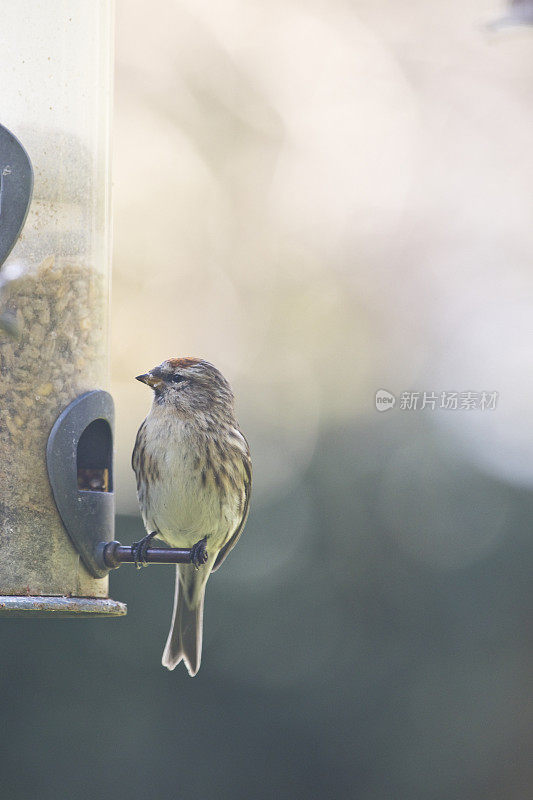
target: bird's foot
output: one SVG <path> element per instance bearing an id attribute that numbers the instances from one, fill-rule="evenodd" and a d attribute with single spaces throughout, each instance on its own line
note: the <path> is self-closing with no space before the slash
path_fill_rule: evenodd
<path id="1" fill-rule="evenodd" d="M 137 569 L 139 569 L 143 566 L 147 566 L 146 557 L 147 551 L 153 537 L 157 536 L 157 531 L 155 531 L 146 535 L 144 538 L 137 542 L 135 542 L 131 545 L 132 553 L 134 557 L 134 562 Z"/>
<path id="2" fill-rule="evenodd" d="M 191 563 L 196 570 L 207 562 L 208 558 L 208 554 L 206 546 L 207 537 L 204 538 L 192 546 L 191 551 Z"/>

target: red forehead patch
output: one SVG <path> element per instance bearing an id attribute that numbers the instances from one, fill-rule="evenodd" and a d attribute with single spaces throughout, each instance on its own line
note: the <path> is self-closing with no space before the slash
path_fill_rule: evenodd
<path id="1" fill-rule="evenodd" d="M 199 363 L 200 359 L 193 357 L 185 357 L 181 358 L 173 358 L 168 360 L 168 362 L 173 369 L 184 368 L 195 365 Z"/>

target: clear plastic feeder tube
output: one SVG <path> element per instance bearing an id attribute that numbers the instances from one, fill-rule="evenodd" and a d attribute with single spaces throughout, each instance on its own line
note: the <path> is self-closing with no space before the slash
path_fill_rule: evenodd
<path id="1" fill-rule="evenodd" d="M 61 411 L 75 398 L 88 390 L 108 388 L 108 321 L 110 250 L 109 145 L 112 78 L 112 0 L 1 0 L 0 53 L 3 74 L 0 84 L 0 124 L 14 134 L 28 152 L 34 171 L 33 199 L 21 236 L 0 271 L 9 278 L 0 285 L 0 314 L 8 314 L 14 323 L 14 332 L 0 331 L 0 595 L 107 597 L 107 578 L 95 579 L 87 572 L 64 529 L 51 492 L 46 465 L 46 444 L 51 428 Z"/>

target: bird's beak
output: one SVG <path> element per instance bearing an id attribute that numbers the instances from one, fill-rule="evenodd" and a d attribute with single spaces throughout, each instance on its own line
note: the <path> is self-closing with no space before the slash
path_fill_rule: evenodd
<path id="1" fill-rule="evenodd" d="M 160 386 L 163 382 L 160 375 L 154 374 L 154 372 L 149 372 L 135 377 L 137 380 L 153 388 Z"/>

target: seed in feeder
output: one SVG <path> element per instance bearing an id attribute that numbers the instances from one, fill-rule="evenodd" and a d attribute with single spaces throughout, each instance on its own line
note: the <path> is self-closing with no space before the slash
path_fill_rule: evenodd
<path id="1" fill-rule="evenodd" d="M 53 390 L 53 388 L 54 388 L 52 383 L 48 382 L 48 383 L 43 384 L 38 387 L 37 392 L 40 396 L 45 397 L 49 396 Z"/>
<path id="2" fill-rule="evenodd" d="M 40 271 L 43 275 L 54 266 L 55 262 L 55 256 L 52 255 L 45 259 L 42 263 L 40 267 Z"/>
<path id="3" fill-rule="evenodd" d="M 42 325 L 38 323 L 33 323 L 30 334 L 32 343 L 37 344 L 43 342 L 45 335 L 45 329 Z"/>
<path id="4" fill-rule="evenodd" d="M 105 289 L 103 278 L 88 265 L 53 256 L 44 261 L 35 271 L 29 271 L 7 287 L 0 297 L 0 313 L 21 311 L 23 322 L 22 336 L 15 340 L 0 330 L 0 482 L 2 486 L 2 500 L 19 510 L 21 505 L 33 513 L 53 506 L 45 459 L 46 446 L 50 430 L 61 410 L 80 393 L 101 387 L 105 380 L 106 350 L 106 331 L 103 303 Z"/>
<path id="5" fill-rule="evenodd" d="M 8 429 L 12 436 L 15 436 L 18 432 L 16 427 L 14 423 L 9 416 L 6 415 L 5 422 L 6 425 Z"/>

